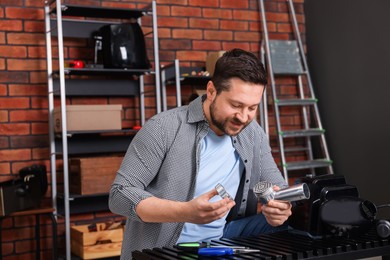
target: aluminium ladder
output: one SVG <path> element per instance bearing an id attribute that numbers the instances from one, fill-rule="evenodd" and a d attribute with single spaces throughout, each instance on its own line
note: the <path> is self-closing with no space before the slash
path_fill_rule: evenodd
<path id="1" fill-rule="evenodd" d="M 309 171 L 308 174 L 317 175 L 316 169 L 324 169 L 329 174 L 333 174 L 332 162 L 330 159 L 325 137 L 325 131 L 322 126 L 316 98 L 314 94 L 312 83 L 303 47 L 293 4 L 293 0 L 286 0 L 288 7 L 295 39 L 291 40 L 277 40 L 269 39 L 264 0 L 259 0 L 259 6 L 263 30 L 262 52 L 262 57 L 267 69 L 272 93 L 273 105 L 281 165 L 282 171 L 285 179 L 288 180 L 288 171 Z M 293 97 L 287 95 L 288 97 L 281 95 L 281 90 L 277 88 L 277 84 L 276 80 L 285 77 L 292 77 L 296 83 L 297 91 L 297 95 Z M 299 130 L 294 126 L 288 125 L 281 117 L 281 112 L 283 106 L 286 111 L 299 111 L 301 119 Z M 287 160 L 289 154 L 293 154 L 299 152 L 304 153 L 304 161 Z M 265 130 L 269 135 L 268 125 L 267 112 L 265 112 Z M 313 143 L 315 137 L 318 144 L 319 150 Z"/>

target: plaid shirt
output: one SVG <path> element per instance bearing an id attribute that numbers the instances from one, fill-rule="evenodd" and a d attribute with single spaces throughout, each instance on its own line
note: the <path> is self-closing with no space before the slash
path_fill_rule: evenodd
<path id="1" fill-rule="evenodd" d="M 130 260 L 132 251 L 148 248 L 168 246 L 174 245 L 181 233 L 184 223 L 145 223 L 137 215 L 135 209 L 140 201 L 151 196 L 178 201 L 188 201 L 192 199 L 195 189 L 195 182 L 199 167 L 200 149 L 200 141 L 208 134 L 209 126 L 203 112 L 201 96 L 187 106 L 183 106 L 160 113 L 149 120 L 136 135 L 132 141 L 124 158 L 110 191 L 109 202 L 110 211 L 128 217 L 122 247 L 121 259 Z M 245 170 L 236 199 L 237 205 L 231 210 L 234 218 L 239 218 L 256 213 L 257 201 L 252 190 L 253 186 L 260 181 L 265 180 L 281 187 L 287 186 L 273 159 L 267 137 L 257 122 L 253 120 L 240 134 L 232 137 L 233 144 L 245 166 Z"/>

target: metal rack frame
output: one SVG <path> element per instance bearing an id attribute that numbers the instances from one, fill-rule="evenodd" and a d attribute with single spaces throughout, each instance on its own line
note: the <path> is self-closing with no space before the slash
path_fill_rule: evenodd
<path id="1" fill-rule="evenodd" d="M 46 0 L 44 6 L 46 33 L 47 68 L 48 88 L 48 103 L 49 125 L 50 151 L 52 194 L 52 203 L 55 210 L 55 215 L 58 216 L 57 200 L 59 196 L 56 185 L 57 181 L 56 155 L 61 152 L 56 150 L 56 140 L 54 130 L 54 99 L 57 91 L 59 90 L 62 126 L 61 136 L 64 186 L 64 192 L 63 196 L 64 206 L 65 232 L 66 259 L 71 259 L 70 226 L 70 207 L 69 180 L 69 169 L 68 164 L 69 154 L 68 143 L 69 133 L 67 132 L 66 109 L 66 102 L 67 92 L 65 75 L 72 74 L 72 71 L 64 68 L 64 46 L 63 39 L 69 31 L 64 32 L 63 22 L 74 23 L 88 27 L 101 25 L 101 21 L 77 20 L 63 19 L 62 15 L 91 17 L 108 18 L 136 19 L 140 24 L 140 18 L 145 15 L 152 15 L 154 54 L 154 68 L 146 72 L 128 71 L 123 73 L 130 73 L 139 74 L 139 92 L 140 102 L 141 124 L 145 124 L 144 91 L 144 74 L 150 73 L 155 75 L 156 97 L 156 102 L 157 112 L 161 112 L 160 73 L 158 35 L 157 24 L 156 1 L 152 0 L 151 5 L 144 9 L 136 10 L 104 8 L 72 5 L 68 6 L 62 5 L 60 0 Z M 56 72 L 53 71 L 52 37 L 56 36 L 58 43 L 58 61 L 59 69 L 58 73 L 59 83 L 59 89 L 55 88 L 54 79 Z M 75 29 L 75 37 L 86 38 L 77 34 L 82 34 L 82 30 Z M 105 70 L 109 73 L 122 73 L 118 70 Z M 82 14 L 88 13 L 87 16 Z"/>

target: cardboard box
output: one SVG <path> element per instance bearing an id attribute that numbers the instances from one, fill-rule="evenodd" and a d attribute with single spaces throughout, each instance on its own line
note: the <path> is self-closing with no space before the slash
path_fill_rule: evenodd
<path id="1" fill-rule="evenodd" d="M 67 131 L 79 131 L 102 130 L 118 130 L 122 129 L 121 118 L 122 105 L 66 105 L 67 121 Z M 54 126 L 56 132 L 60 132 L 62 128 L 61 111 L 60 107 L 56 107 L 54 111 Z"/>
<path id="2" fill-rule="evenodd" d="M 109 230 L 104 230 L 106 223 L 96 223 L 97 231 L 89 232 L 88 225 L 71 226 L 70 234 L 71 236 L 71 249 L 72 253 L 78 256 L 83 259 L 96 259 L 109 257 L 116 256 L 120 256 L 121 252 L 121 248 L 123 239 L 123 227 L 115 229 Z"/>
<path id="3" fill-rule="evenodd" d="M 206 58 L 206 72 L 207 70 L 210 74 L 211 77 L 213 75 L 216 62 L 225 52 L 226 51 L 217 51 L 219 52 L 214 52 L 209 54 Z"/>
<path id="4" fill-rule="evenodd" d="M 69 179 L 69 189 L 70 193 L 75 194 L 84 195 L 91 194 L 108 193 L 111 185 L 115 178 L 117 172 L 121 164 L 123 157 L 119 156 L 110 156 L 106 157 L 99 157 L 77 158 L 71 158 L 69 161 L 69 170 L 70 174 Z"/>

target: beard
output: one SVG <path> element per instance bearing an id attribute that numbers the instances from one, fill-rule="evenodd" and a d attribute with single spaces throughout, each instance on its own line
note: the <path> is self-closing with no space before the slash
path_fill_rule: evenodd
<path id="1" fill-rule="evenodd" d="M 249 121 L 245 122 L 241 122 L 238 118 L 234 116 L 230 118 L 229 117 L 225 118 L 218 118 L 217 113 L 218 115 L 218 110 L 216 107 L 215 99 L 210 105 L 209 109 L 211 121 L 212 126 L 213 125 L 226 135 L 233 136 L 237 135 L 251 122 Z M 229 123 L 234 125 L 230 126 L 229 127 Z"/>

